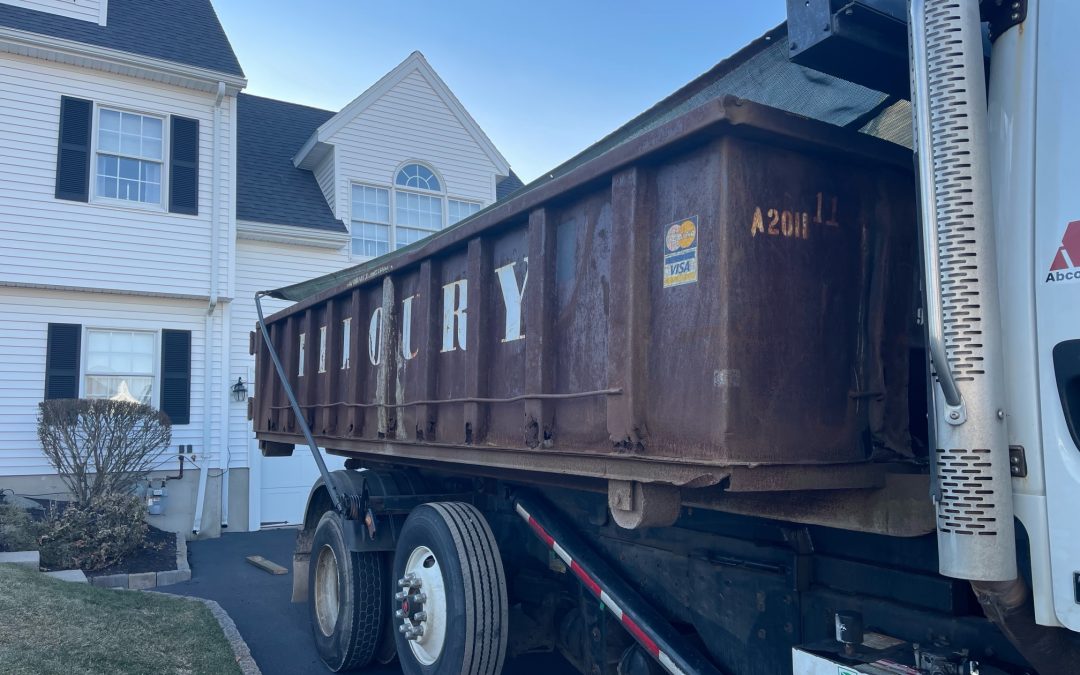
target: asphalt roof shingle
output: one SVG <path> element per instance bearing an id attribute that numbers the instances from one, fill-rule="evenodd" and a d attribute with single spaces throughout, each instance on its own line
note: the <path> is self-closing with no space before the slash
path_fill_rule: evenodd
<path id="1" fill-rule="evenodd" d="M 334 232 L 348 232 L 343 223 L 335 218 L 312 172 L 293 166 L 292 158 L 320 125 L 334 116 L 334 112 L 247 94 L 237 96 L 237 192 L 236 215 L 238 220 L 297 226 Z"/>
<path id="2" fill-rule="evenodd" d="M 93 22 L 0 3 L 0 26 L 49 36 L 207 69 L 235 76 L 244 75 L 236 56 L 209 0 L 109 0 L 106 26 Z"/>

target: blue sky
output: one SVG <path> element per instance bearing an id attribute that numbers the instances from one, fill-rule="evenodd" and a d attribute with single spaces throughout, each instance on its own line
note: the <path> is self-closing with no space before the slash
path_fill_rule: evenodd
<path id="1" fill-rule="evenodd" d="M 340 109 L 415 50 L 420 50 L 526 182 L 578 152 L 785 19 L 785 0 L 698 0 L 562 0 L 481 2 L 477 0 L 430 1 L 312 0 L 212 0 L 248 78 L 248 92 L 334 110 Z"/>

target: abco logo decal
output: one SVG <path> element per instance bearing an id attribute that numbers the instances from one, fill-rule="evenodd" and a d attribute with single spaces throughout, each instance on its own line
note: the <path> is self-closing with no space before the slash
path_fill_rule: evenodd
<path id="1" fill-rule="evenodd" d="M 1046 283 L 1061 281 L 1073 281 L 1080 280 L 1080 219 L 1069 223 L 1063 236 L 1061 244 L 1051 264 L 1049 273 L 1045 279 Z"/>

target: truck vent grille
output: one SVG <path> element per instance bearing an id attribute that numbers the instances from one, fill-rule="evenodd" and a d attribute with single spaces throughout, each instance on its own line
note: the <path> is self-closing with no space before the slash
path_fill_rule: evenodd
<path id="1" fill-rule="evenodd" d="M 976 262 L 976 212 L 974 200 L 973 148 L 969 112 L 973 104 L 967 82 L 961 33 L 962 21 L 959 2 L 932 3 L 926 10 L 926 27 L 929 68 L 930 115 L 938 232 L 939 261 L 942 284 L 942 307 L 946 353 L 957 382 L 972 381 L 984 372 L 983 335 L 979 271 Z"/>
<path id="2" fill-rule="evenodd" d="M 940 497 L 938 508 L 938 530 L 944 533 L 991 536 L 997 535 L 997 519 L 994 515 L 996 501 L 990 457 L 991 449 L 952 449 L 948 450 L 938 449 L 936 462 L 939 477 Z"/>

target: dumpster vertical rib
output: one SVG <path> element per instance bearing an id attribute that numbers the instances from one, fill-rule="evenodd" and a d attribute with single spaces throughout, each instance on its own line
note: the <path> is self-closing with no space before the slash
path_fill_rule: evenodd
<path id="1" fill-rule="evenodd" d="M 523 298 L 525 323 L 526 349 L 524 391 L 528 394 L 545 394 L 554 391 L 553 325 L 555 310 L 555 230 L 547 209 L 539 208 L 529 213 L 528 229 L 529 279 Z M 524 433 L 526 445 L 532 448 L 549 446 L 554 434 L 551 402 L 543 399 L 532 399 L 525 402 L 526 423 Z"/>
<path id="2" fill-rule="evenodd" d="M 436 399 L 436 368 L 437 370 L 439 312 L 438 297 L 439 292 L 437 263 L 426 259 L 420 267 L 417 291 L 418 296 L 414 310 L 414 316 L 419 318 L 418 322 L 414 319 L 414 325 L 418 325 L 415 347 L 417 354 L 414 360 L 419 374 L 419 389 L 416 396 L 421 400 L 429 401 Z M 437 405 L 424 404 L 416 406 L 416 441 L 436 442 Z"/>
<path id="3" fill-rule="evenodd" d="M 611 440 L 615 447 L 631 451 L 642 451 L 645 440 L 644 382 L 647 357 L 646 337 L 649 333 L 650 301 L 648 282 L 651 265 L 649 258 L 649 231 L 651 214 L 649 208 L 647 177 L 641 167 L 632 167 L 613 175 L 611 187 L 612 221 L 625 227 L 626 235 L 614 237 L 611 245 L 608 356 L 608 387 L 622 389 L 624 395 L 607 398 L 607 425 Z"/>
<path id="4" fill-rule="evenodd" d="M 332 436 L 340 436 L 339 425 L 341 408 L 340 399 L 337 394 L 340 389 L 340 348 L 341 337 L 339 328 L 341 311 L 339 298 L 331 298 L 326 305 L 325 323 L 327 334 L 326 339 L 325 372 L 320 378 L 320 392 L 323 402 L 331 405 L 327 405 L 322 408 L 322 423 L 323 433 Z"/>
<path id="5" fill-rule="evenodd" d="M 351 319 L 350 324 L 349 353 L 349 366 L 344 372 L 345 382 L 346 402 L 353 403 L 360 401 L 361 391 L 360 387 L 363 369 L 363 364 L 361 360 L 362 327 L 361 314 L 361 292 L 359 288 L 355 288 L 348 294 L 348 315 Z M 347 436 L 358 437 L 362 432 L 365 412 L 362 408 L 350 405 L 345 413 L 347 422 L 346 430 Z"/>
<path id="6" fill-rule="evenodd" d="M 296 359 L 297 343 L 299 336 L 298 322 L 300 318 L 297 314 L 288 317 L 282 330 L 271 336 L 276 344 L 281 345 L 283 367 L 287 378 L 279 386 L 274 388 L 275 394 L 274 401 L 277 419 L 277 429 L 291 433 L 295 431 L 296 426 L 293 422 L 294 413 L 288 403 L 285 390 L 286 383 L 293 383 L 296 375 L 297 367 Z"/>
<path id="7" fill-rule="evenodd" d="M 470 240 L 468 247 L 466 275 L 468 281 L 466 319 L 466 351 L 465 396 L 472 398 L 485 397 L 487 389 L 487 371 L 484 365 L 490 331 L 489 302 L 492 279 L 492 253 L 490 240 L 481 236 Z M 486 406 L 480 403 L 471 402 L 464 404 L 465 435 L 466 443 L 481 443 L 486 435 Z"/>
<path id="8" fill-rule="evenodd" d="M 378 432 L 380 438 L 391 439 L 396 435 L 397 409 L 390 407 L 394 402 L 394 379 L 396 350 L 392 347 L 395 343 L 393 339 L 395 300 L 395 286 L 392 276 L 383 277 L 381 302 L 382 312 L 379 328 L 379 362 L 377 368 L 376 402 L 380 404 L 378 411 Z"/>
<path id="9" fill-rule="evenodd" d="M 303 377 L 298 377 L 297 386 L 295 392 L 298 398 L 302 412 L 307 423 L 314 433 L 319 433 L 316 425 L 319 407 L 313 404 L 318 403 L 317 378 L 318 326 L 317 315 L 318 307 L 312 307 L 304 312 L 301 326 L 306 335 L 303 368 Z"/>

